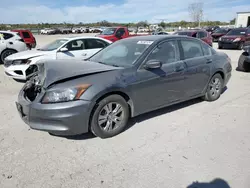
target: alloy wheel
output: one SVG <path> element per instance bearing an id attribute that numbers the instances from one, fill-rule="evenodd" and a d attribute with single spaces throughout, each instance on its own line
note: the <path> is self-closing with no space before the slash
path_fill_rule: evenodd
<path id="1" fill-rule="evenodd" d="M 214 78 L 211 82 L 209 86 L 210 86 L 210 94 L 214 97 L 218 97 L 216 96 L 220 95 L 221 89 L 221 82 L 219 78 Z"/>
<path id="2" fill-rule="evenodd" d="M 100 127 L 102 129 L 107 132 L 113 131 L 114 130 L 118 128 L 121 124 L 124 118 L 124 111 L 123 106 L 116 102 L 111 102 L 107 104 L 100 110 L 100 112 L 98 118 L 98 124 Z"/>

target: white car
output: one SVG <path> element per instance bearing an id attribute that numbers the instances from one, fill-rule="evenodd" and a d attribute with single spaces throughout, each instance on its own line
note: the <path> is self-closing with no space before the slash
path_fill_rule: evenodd
<path id="1" fill-rule="evenodd" d="M 18 52 L 28 50 L 27 46 L 24 42 L 22 38 L 17 34 L 19 33 L 8 31 L 0 31 L 0 63 L 3 63 L 5 58 L 10 55 Z"/>
<path id="2" fill-rule="evenodd" d="M 26 52 L 17 53 L 7 57 L 4 62 L 4 67 L 6 75 L 15 79 L 20 80 L 27 80 L 27 77 L 30 73 L 29 66 L 36 63 L 41 60 L 52 59 L 71 59 L 82 60 L 86 59 L 99 51 L 105 47 L 112 43 L 111 41 L 97 37 L 76 37 L 72 38 L 62 38 L 58 39 L 47 45 L 39 49 L 35 50 L 26 51 Z"/>

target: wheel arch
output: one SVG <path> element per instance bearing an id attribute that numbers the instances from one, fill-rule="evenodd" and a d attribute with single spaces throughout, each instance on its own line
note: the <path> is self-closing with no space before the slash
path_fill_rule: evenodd
<path id="1" fill-rule="evenodd" d="M 92 119 L 93 115 L 98 103 L 99 102 L 105 98 L 112 95 L 118 95 L 122 97 L 127 102 L 129 109 L 129 117 L 134 117 L 134 105 L 132 100 L 130 96 L 126 93 L 122 91 L 116 90 L 114 91 L 110 91 L 103 94 L 99 96 L 94 100 L 95 104 L 92 108 L 90 113 L 89 120 L 89 129 L 90 127 L 90 123 Z"/>

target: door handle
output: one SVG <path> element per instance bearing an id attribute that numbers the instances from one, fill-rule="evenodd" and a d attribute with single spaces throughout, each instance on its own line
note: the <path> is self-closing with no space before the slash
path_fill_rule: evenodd
<path id="1" fill-rule="evenodd" d="M 209 64 L 213 62 L 213 60 L 211 59 L 207 59 L 206 65 L 207 64 Z"/>

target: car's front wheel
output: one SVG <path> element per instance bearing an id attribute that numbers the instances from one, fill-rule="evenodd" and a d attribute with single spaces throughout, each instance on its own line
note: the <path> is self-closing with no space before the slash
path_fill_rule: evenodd
<path id="1" fill-rule="evenodd" d="M 218 73 L 214 75 L 211 79 L 208 85 L 207 90 L 205 94 L 204 99 L 207 101 L 213 101 L 217 100 L 220 96 L 222 92 L 223 86 L 223 80 L 220 74 Z"/>
<path id="2" fill-rule="evenodd" d="M 239 50 L 242 50 L 244 46 L 244 42 L 241 42 L 238 47 Z"/>
<path id="3" fill-rule="evenodd" d="M 90 128 L 93 134 L 101 138 L 107 138 L 112 137 L 122 132 L 125 128 L 128 122 L 129 116 L 129 108 L 128 104 L 124 98 L 119 95 L 111 95 L 107 97 L 98 102 L 93 112 L 90 124 Z"/>
<path id="4" fill-rule="evenodd" d="M 7 49 L 5 50 L 1 53 L 0 62 L 1 63 L 3 63 L 5 58 L 8 56 L 13 54 L 17 52 L 16 51 L 11 49 Z"/>

